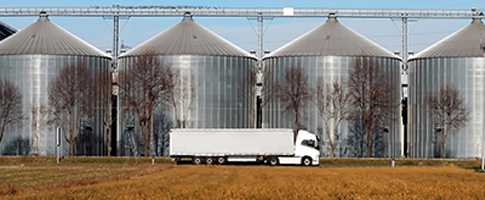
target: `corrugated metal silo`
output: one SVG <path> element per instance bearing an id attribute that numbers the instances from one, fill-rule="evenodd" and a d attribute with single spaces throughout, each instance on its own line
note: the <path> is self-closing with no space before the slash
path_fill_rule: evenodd
<path id="1" fill-rule="evenodd" d="M 319 80 L 329 83 L 337 81 L 343 85 L 347 84 L 351 68 L 355 65 L 361 63 L 371 63 L 383 73 L 387 82 L 392 88 L 392 92 L 389 96 L 390 100 L 398 105 L 400 101 L 400 59 L 390 52 L 341 24 L 334 16 L 330 16 L 327 22 L 287 44 L 264 58 L 264 76 L 263 89 L 267 91 L 274 87 L 276 83 L 284 79 L 285 70 L 292 67 L 302 68 L 307 78 L 310 88 L 315 89 Z M 263 128 L 291 128 L 293 116 L 285 111 L 280 101 L 276 98 L 269 98 L 269 102 L 263 107 Z M 374 156 L 393 155 L 400 155 L 400 134 L 399 109 L 397 105 L 392 114 L 394 119 L 389 124 L 389 137 L 381 138 L 381 150 Z M 302 123 L 303 127 L 321 136 L 325 140 L 324 130 L 316 105 L 309 101 L 304 108 Z M 337 151 L 337 156 L 349 156 L 356 155 L 348 141 L 351 134 L 350 129 L 350 123 L 346 122 L 341 127 Z M 322 149 L 324 156 L 329 153 Z M 392 148 L 387 148 L 391 144 Z"/>
<path id="2" fill-rule="evenodd" d="M 256 59 L 248 53 L 227 41 L 216 34 L 194 22 L 191 15 L 187 13 L 181 22 L 167 30 L 157 35 L 120 56 L 119 63 L 120 72 L 134 66 L 135 60 L 144 56 L 155 56 L 160 65 L 171 66 L 179 75 L 180 82 L 184 88 L 189 88 L 194 93 L 186 96 L 189 103 L 184 110 L 175 110 L 171 109 L 162 113 L 156 112 L 155 127 L 163 126 L 161 117 L 166 116 L 170 119 L 171 127 L 177 126 L 174 112 L 180 112 L 178 116 L 185 116 L 180 120 L 185 121 L 185 128 L 250 128 L 255 127 L 255 77 L 254 70 Z M 134 120 L 129 120 L 126 112 L 120 110 L 120 125 L 118 133 L 120 155 L 134 155 L 138 151 L 133 149 L 142 147 L 142 139 L 137 139 L 140 135 L 137 130 Z M 120 76 L 120 84 L 123 85 L 124 78 Z M 159 147 L 156 152 L 164 151 Z M 162 142 L 156 140 L 156 144 Z M 122 108 L 124 103 L 120 103 Z"/>
<path id="3" fill-rule="evenodd" d="M 464 98 L 466 107 L 470 112 L 470 119 L 466 125 L 458 131 L 454 131 L 448 138 L 446 152 L 449 157 L 476 157 L 480 156 L 481 143 L 485 127 L 485 52 L 483 48 L 485 47 L 485 27 L 479 19 L 474 19 L 472 23 L 417 54 L 409 60 L 409 128 L 408 145 L 410 156 L 415 157 L 433 157 L 438 156 L 438 145 L 435 144 L 436 140 L 435 128 L 427 104 L 427 97 L 431 95 L 437 95 L 442 87 L 448 85 L 456 88 Z"/>
<path id="4" fill-rule="evenodd" d="M 46 108 L 49 104 L 49 87 L 62 69 L 75 66 L 83 62 L 93 75 L 97 86 L 96 92 L 91 103 L 95 110 L 95 116 L 81 123 L 81 130 L 90 130 L 86 132 L 80 132 L 76 147 L 77 154 L 88 155 L 107 155 L 107 138 L 103 124 L 103 118 L 109 111 L 111 88 L 110 66 L 111 58 L 94 47 L 50 21 L 45 13 L 41 13 L 40 18 L 34 23 L 11 36 L 0 43 L 0 79 L 12 82 L 18 87 L 22 95 L 22 108 L 25 119 L 21 125 L 8 131 L 5 138 L 0 145 L 0 153 L 7 154 L 26 154 L 55 155 L 56 149 L 56 131 L 53 125 L 48 125 L 48 115 L 40 108 Z M 68 148 L 67 143 L 63 142 L 63 146 L 66 154 Z"/>

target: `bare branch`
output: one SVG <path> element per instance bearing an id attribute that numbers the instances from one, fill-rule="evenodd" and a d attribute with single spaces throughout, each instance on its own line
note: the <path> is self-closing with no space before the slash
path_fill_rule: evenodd
<path id="1" fill-rule="evenodd" d="M 332 157 L 335 157 L 335 153 L 337 145 L 336 138 L 340 135 L 338 133 L 341 122 L 348 118 L 351 112 L 350 103 L 351 99 L 346 88 L 338 81 L 335 81 L 329 84 L 322 79 L 320 79 L 317 85 L 316 91 L 316 95 L 314 99 L 314 102 L 318 110 L 319 115 L 322 121 L 323 127 L 328 140 L 329 147 Z"/>
<path id="2" fill-rule="evenodd" d="M 464 99 L 459 92 L 454 86 L 448 85 L 444 85 L 439 91 L 437 95 L 430 95 L 427 99 L 427 103 L 430 110 L 435 127 L 437 129 L 439 150 L 441 157 L 446 157 L 446 142 L 450 131 L 459 129 L 466 125 L 469 120 L 470 113 L 466 108 L 464 101 Z"/>
<path id="3" fill-rule="evenodd" d="M 12 82 L 0 80 L 0 143 L 4 136 L 6 130 L 10 127 L 21 122 L 24 117 L 22 111 L 22 96 L 19 90 Z"/>
<path id="4" fill-rule="evenodd" d="M 293 128 L 295 132 L 295 138 L 296 140 L 297 130 L 302 127 L 300 120 L 305 104 L 312 99 L 311 90 L 308 84 L 308 80 L 303 71 L 301 67 L 292 67 L 286 69 L 283 80 L 278 81 L 273 88 L 271 95 L 280 101 L 284 108 L 286 112 L 291 112 L 293 116 Z"/>
<path id="5" fill-rule="evenodd" d="M 362 138 L 361 143 L 365 142 L 367 147 L 367 156 L 372 157 L 374 154 L 374 147 L 376 136 L 376 134 L 381 134 L 392 118 L 392 109 L 399 105 L 393 105 L 391 94 L 393 93 L 389 83 L 387 83 L 384 75 L 373 61 L 362 61 L 353 66 L 351 69 L 348 85 L 350 98 L 354 109 L 350 116 L 352 120 L 356 123 L 362 124 L 362 129 L 357 134 Z M 363 150 L 361 149 L 360 156 L 363 156 Z M 362 143 L 360 146 L 364 146 Z"/>
<path id="6" fill-rule="evenodd" d="M 175 115 L 176 125 L 179 128 L 186 128 L 190 125 L 187 123 L 191 121 L 190 116 L 192 109 L 193 99 L 195 96 L 195 90 L 193 85 L 192 78 L 190 71 L 180 71 L 175 77 L 174 75 L 175 80 L 175 84 L 173 89 L 169 91 L 170 101 L 170 105 L 171 105 Z"/>
<path id="7" fill-rule="evenodd" d="M 92 97 L 96 95 L 96 88 L 94 75 L 88 68 L 85 61 L 79 61 L 81 62 L 66 66 L 60 71 L 55 79 L 50 82 L 49 93 L 49 115 L 50 113 L 48 124 L 54 124 L 61 127 L 65 130 L 64 139 L 69 145 L 69 155 L 75 155 L 75 147 L 79 132 L 80 125 L 82 120 L 89 120 L 93 116 L 95 111 L 93 102 L 95 98 Z"/>
<path id="8" fill-rule="evenodd" d="M 160 64 L 157 57 L 149 56 L 148 55 L 136 58 L 133 64 L 129 66 L 124 71 L 119 74 L 122 81 L 120 85 L 120 95 L 123 102 L 124 110 L 134 113 L 141 129 L 144 141 L 144 155 L 149 156 L 151 152 L 151 137 L 153 130 L 153 114 L 155 109 L 160 106 L 170 105 L 171 100 L 170 99 L 173 93 L 174 88 L 177 83 L 177 73 L 173 72 L 170 66 Z"/>

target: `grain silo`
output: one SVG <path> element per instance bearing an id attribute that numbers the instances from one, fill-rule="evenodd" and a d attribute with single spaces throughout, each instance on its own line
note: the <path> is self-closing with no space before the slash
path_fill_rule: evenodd
<path id="1" fill-rule="evenodd" d="M 392 119 L 388 121 L 383 129 L 387 133 L 384 137 L 376 139 L 373 156 L 393 155 L 397 156 L 401 154 L 400 145 L 399 105 L 400 97 L 400 59 L 390 52 L 341 24 L 334 16 L 329 16 L 327 22 L 319 26 L 275 51 L 264 58 L 263 90 L 268 92 L 284 79 L 285 70 L 292 68 L 300 68 L 304 73 L 308 81 L 309 88 L 314 91 L 321 80 L 328 84 L 336 81 L 345 87 L 348 82 L 350 72 L 353 66 L 360 65 L 371 65 L 378 69 L 383 75 L 386 83 L 390 85 L 391 91 L 388 96 L 390 102 L 395 102 L 396 106 L 391 112 Z M 263 128 L 292 128 L 293 115 L 286 111 L 279 98 L 269 97 L 263 108 Z M 362 138 L 357 142 L 352 131 L 355 124 L 346 121 L 339 128 L 340 133 L 336 139 L 337 149 L 336 156 L 366 156 L 363 148 L 358 149 L 355 147 L 363 144 Z M 326 136 L 318 109 L 312 101 L 308 101 L 304 107 L 301 118 L 303 128 L 321 136 L 323 141 L 322 155 L 329 155 L 327 149 Z"/>
<path id="2" fill-rule="evenodd" d="M 130 67 L 135 67 L 136 60 L 147 56 L 154 57 L 158 60 L 158 64 L 171 67 L 178 75 L 178 85 L 176 90 L 185 94 L 179 95 L 176 109 L 171 105 L 166 105 L 163 111 L 156 111 L 155 116 L 154 129 L 157 133 L 164 132 L 155 143 L 156 152 L 159 154 L 166 150 L 163 146 L 167 144 L 164 134 L 170 127 L 203 128 L 250 128 L 255 127 L 255 74 L 254 70 L 256 59 L 248 53 L 232 44 L 211 31 L 194 22 L 191 15 L 187 12 L 181 22 L 157 35 L 120 56 L 119 63 L 120 74 Z M 120 126 L 118 136 L 120 155 L 137 155 L 143 145 L 135 120 L 128 117 L 129 113 L 123 111 L 123 102 L 121 102 Z M 129 81 L 120 75 L 120 84 L 123 88 L 123 81 Z M 184 123 L 177 125 L 177 121 Z"/>
<path id="3" fill-rule="evenodd" d="M 25 154 L 56 155 L 56 127 L 63 127 L 63 137 L 68 135 L 65 126 L 59 125 L 61 121 L 67 123 L 64 118 L 51 124 L 55 118 L 51 108 L 53 101 L 49 101 L 49 92 L 54 80 L 58 80 L 59 73 L 83 66 L 96 88 L 90 91 L 90 98 L 73 98 L 77 100 L 82 99 L 87 101 L 86 105 L 94 112 L 88 117 L 79 117 L 78 125 L 71 126 L 79 128 L 79 132 L 71 131 L 77 139 L 68 143 L 75 144 L 75 154 L 82 155 L 107 155 L 107 138 L 103 124 L 109 113 L 109 105 L 111 90 L 110 64 L 111 58 L 94 47 L 50 21 L 45 13 L 41 13 L 40 18 L 34 23 L 0 42 L 0 79 L 14 83 L 22 94 L 22 109 L 24 117 L 22 124 L 10 128 L 6 133 L 5 138 L 0 144 L 0 152 L 4 154 Z M 65 140 L 61 140 L 65 155 L 70 148 Z M 77 80 L 77 74 L 73 74 L 70 80 Z M 66 99 L 60 98 L 55 101 L 60 103 Z M 79 87 L 88 87 L 87 84 Z M 67 81 L 64 86 L 68 85 Z"/>
<path id="4" fill-rule="evenodd" d="M 417 54 L 409 60 L 409 118 L 408 123 L 409 127 L 408 146 L 410 157 L 429 158 L 439 156 L 436 131 L 439 131 L 440 127 L 435 127 L 428 105 L 428 97 L 438 95 L 439 91 L 446 86 L 456 88 L 465 101 L 466 108 L 470 113 L 470 119 L 464 127 L 449 134 L 446 144 L 446 153 L 447 157 L 463 158 L 480 156 L 481 143 L 485 126 L 485 60 L 484 56 L 485 38 L 485 27 L 479 19 L 473 19 L 472 23 Z"/>

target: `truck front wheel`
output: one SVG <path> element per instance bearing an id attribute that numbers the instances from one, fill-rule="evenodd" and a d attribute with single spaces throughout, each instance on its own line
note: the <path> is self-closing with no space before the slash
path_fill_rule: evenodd
<path id="1" fill-rule="evenodd" d="M 309 157 L 303 157 L 302 160 L 302 165 L 305 166 L 310 166 L 312 163 L 312 159 Z"/>
<path id="2" fill-rule="evenodd" d="M 274 166 L 275 166 L 279 164 L 279 161 L 277 157 L 273 157 L 269 158 L 269 165 Z"/>

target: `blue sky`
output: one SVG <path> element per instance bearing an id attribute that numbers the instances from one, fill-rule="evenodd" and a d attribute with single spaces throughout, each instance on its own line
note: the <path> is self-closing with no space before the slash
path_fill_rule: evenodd
<path id="1" fill-rule="evenodd" d="M 144 0 L 123 0 L 119 1 L 105 0 L 69 0 L 18 0 L 14 1 L 8 0 L 0 0 L 0 6 L 17 7 L 81 6 L 110 6 L 114 4 L 127 5 L 182 5 L 228 7 L 315 7 L 338 8 L 457 8 L 468 9 L 474 7 L 485 9 L 485 0 L 427 0 L 343 0 L 326 1 L 294 0 L 228 0 L 224 1 L 208 0 L 166 0 L 162 1 Z M 90 43 L 103 50 L 111 48 L 112 38 L 112 24 L 111 20 L 98 17 L 91 18 L 51 17 L 51 20 Z M 196 21 L 236 44 L 247 50 L 251 50 L 256 48 L 255 22 L 242 18 L 207 18 L 195 17 Z M 278 18 L 271 21 L 265 21 L 265 49 L 274 50 L 325 21 L 325 18 L 288 18 L 282 19 Z M 400 22 L 387 19 L 341 19 L 342 23 L 383 46 L 391 51 L 398 51 L 400 47 Z M 419 51 L 471 22 L 467 20 L 428 20 L 411 21 L 409 28 L 410 51 Z M 126 45 L 133 46 L 140 43 L 161 31 L 166 29 L 180 21 L 179 17 L 167 17 L 163 18 L 132 18 L 120 21 L 121 29 L 121 39 Z M 0 17 L 0 20 L 18 29 L 22 29 L 35 21 L 37 17 Z"/>

